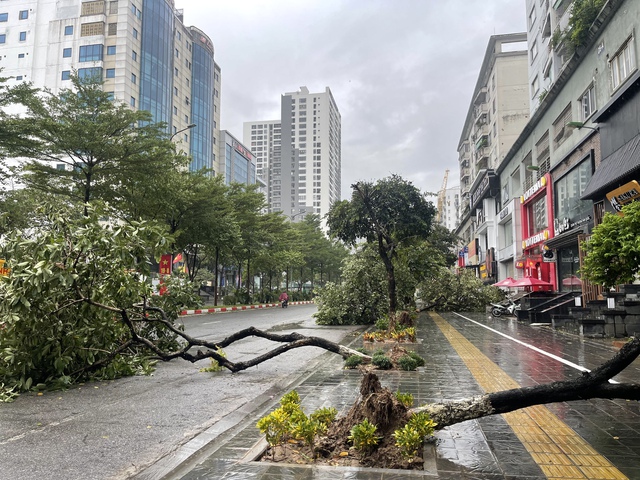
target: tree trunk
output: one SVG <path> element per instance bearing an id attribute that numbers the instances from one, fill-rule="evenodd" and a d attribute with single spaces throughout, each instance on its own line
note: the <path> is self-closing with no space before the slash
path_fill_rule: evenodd
<path id="1" fill-rule="evenodd" d="M 389 302 L 389 315 L 390 317 L 394 315 L 397 309 L 397 303 L 396 284 L 394 266 L 390 256 L 388 254 L 388 250 L 384 243 L 382 235 L 378 235 L 378 246 L 379 254 L 384 263 L 387 275 Z"/>
<path id="2" fill-rule="evenodd" d="M 472 398 L 437 404 L 430 404 L 412 409 L 412 413 L 426 411 L 437 424 L 437 430 L 465 421 L 492 415 L 505 413 L 536 405 L 598 398 L 615 399 L 640 400 L 640 384 L 611 384 L 609 380 L 630 365 L 640 355 L 640 338 L 635 338 L 623 347 L 614 357 L 591 372 L 583 372 L 581 376 L 575 379 L 496 392 Z"/>
<path id="3" fill-rule="evenodd" d="M 214 295 L 214 306 L 218 306 L 218 289 L 219 281 L 218 283 L 219 275 L 219 247 L 216 247 L 215 252 L 215 256 L 214 279 L 215 277 L 214 283 L 214 287 L 213 291 Z"/>

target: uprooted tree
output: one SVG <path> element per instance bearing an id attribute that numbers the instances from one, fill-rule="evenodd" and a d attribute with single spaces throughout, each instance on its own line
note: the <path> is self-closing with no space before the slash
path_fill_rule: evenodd
<path id="1" fill-rule="evenodd" d="M 111 378 L 148 372 L 154 359 L 169 361 L 178 357 L 193 362 L 211 358 L 233 373 L 259 364 L 295 348 L 314 346 L 339 354 L 344 358 L 354 354 L 364 355 L 325 339 L 297 334 L 279 335 L 248 328 L 219 341 L 206 341 L 190 336 L 174 323 L 183 304 L 190 301 L 193 290 L 183 278 L 169 282 L 167 295 L 155 295 L 151 286 L 145 279 L 148 274 L 150 256 L 162 253 L 171 241 L 160 228 L 143 222 L 112 226 L 101 224 L 102 212 L 89 208 L 89 216 L 51 209 L 40 218 L 36 229 L 5 237 L 2 249 L 11 273 L 0 278 L 0 323 L 0 399 L 7 400 L 19 392 L 37 388 L 62 388 L 80 380 Z M 413 411 L 427 410 L 439 429 L 470 419 L 503 413 L 538 404 L 594 398 L 640 399 L 640 385 L 609 382 L 611 378 L 629 366 L 640 353 L 640 339 L 636 338 L 627 343 L 616 356 L 598 368 L 575 379 L 487 394 L 476 398 L 423 406 Z M 249 336 L 256 336 L 282 343 L 269 352 L 247 361 L 234 362 L 221 354 L 219 350 Z"/>

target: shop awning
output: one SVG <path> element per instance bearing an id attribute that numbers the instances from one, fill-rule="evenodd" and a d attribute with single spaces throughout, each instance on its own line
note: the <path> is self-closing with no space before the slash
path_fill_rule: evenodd
<path id="1" fill-rule="evenodd" d="M 558 235 L 544 242 L 544 246 L 546 246 L 552 249 L 556 249 L 577 243 L 578 239 L 578 236 L 586 233 L 584 228 L 575 228 L 568 231 Z"/>
<path id="2" fill-rule="evenodd" d="M 615 189 L 623 179 L 635 171 L 640 170 L 640 133 L 606 158 L 603 159 L 590 180 L 581 196 L 581 200 L 592 199 L 598 196 L 602 196 L 609 191 Z"/>

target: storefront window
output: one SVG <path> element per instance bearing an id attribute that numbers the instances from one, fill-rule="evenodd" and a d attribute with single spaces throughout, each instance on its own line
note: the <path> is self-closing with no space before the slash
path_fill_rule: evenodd
<path id="1" fill-rule="evenodd" d="M 560 179 L 555 182 L 556 218 L 560 220 L 566 218 L 572 221 L 577 221 L 587 217 L 592 214 L 592 201 L 580 201 L 581 195 L 592 176 L 592 171 L 591 160 L 587 159 Z"/>
<path id="2" fill-rule="evenodd" d="M 581 282 L 578 276 L 579 264 L 578 245 L 574 245 L 558 249 L 557 264 L 559 284 L 559 291 L 581 291 Z"/>
<path id="3" fill-rule="evenodd" d="M 532 203 L 529 218 L 530 233 L 533 234 L 541 231 L 548 227 L 547 218 L 546 196 L 542 196 L 541 198 Z"/>

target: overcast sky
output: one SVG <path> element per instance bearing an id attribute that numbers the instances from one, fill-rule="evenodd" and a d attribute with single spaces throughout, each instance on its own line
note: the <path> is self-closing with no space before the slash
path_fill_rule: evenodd
<path id="1" fill-rule="evenodd" d="M 342 198 L 351 198 L 350 185 L 359 180 L 376 180 L 394 173 L 403 176 L 423 191 L 438 192 L 446 169 L 450 169 L 448 186 L 459 185 L 457 145 L 490 35 L 526 31 L 525 0 L 175 0 L 176 8 L 184 10 L 184 23 L 200 28 L 212 39 L 222 74 L 221 107 L 221 127 L 242 140 L 244 121 L 280 119 L 280 95 L 307 86 L 311 92 L 323 92 L 326 86 L 330 87 L 342 118 Z"/>

